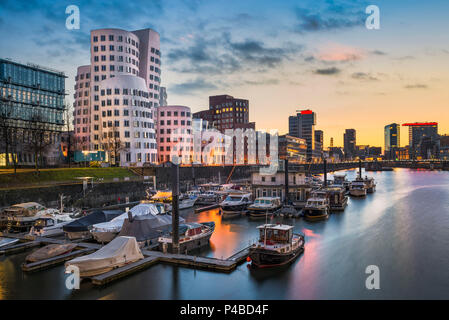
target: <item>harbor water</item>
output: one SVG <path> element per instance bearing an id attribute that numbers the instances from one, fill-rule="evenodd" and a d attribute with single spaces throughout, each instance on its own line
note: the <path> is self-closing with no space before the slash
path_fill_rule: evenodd
<path id="1" fill-rule="evenodd" d="M 296 232 L 305 233 L 305 252 L 291 265 L 280 268 L 255 270 L 248 267 L 246 261 L 230 274 L 158 264 L 147 269 L 99 288 L 88 282 L 82 282 L 80 290 L 67 290 L 65 284 L 66 277 L 63 265 L 35 273 L 23 273 L 20 266 L 29 252 L 0 257 L 0 299 L 449 299 L 449 172 L 401 169 L 390 171 L 365 173 L 375 178 L 378 191 L 360 199 L 350 198 L 348 206 L 344 212 L 331 214 L 328 220 L 313 223 L 298 219 L 287 219 L 277 218 L 269 221 L 293 224 Z M 196 254 L 224 259 L 246 247 L 258 237 L 256 226 L 265 223 L 264 219 L 257 221 L 245 217 L 223 220 L 217 209 L 197 214 L 190 209 L 180 213 L 188 221 L 214 221 L 216 226 L 209 248 Z M 380 273 L 380 289 L 367 290 L 365 282 L 368 276 L 366 268 L 372 265 L 378 266 Z M 346 172 L 348 179 L 354 179 L 357 173 L 355 169 Z"/>

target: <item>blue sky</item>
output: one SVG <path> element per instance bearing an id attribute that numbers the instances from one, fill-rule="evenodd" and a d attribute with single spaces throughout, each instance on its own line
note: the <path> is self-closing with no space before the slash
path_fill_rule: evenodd
<path id="1" fill-rule="evenodd" d="M 77 66 L 89 63 L 89 31 L 98 28 L 120 28 L 131 30 L 149 27 L 161 33 L 162 69 L 162 85 L 167 87 L 169 104 L 188 105 L 195 111 L 208 107 L 208 95 L 226 93 L 250 100 L 251 120 L 256 121 L 259 129 L 279 128 L 282 134 L 287 128 L 287 117 L 299 108 L 310 107 L 318 112 L 318 128 L 325 130 L 325 144 L 333 137 L 336 144 L 340 144 L 345 127 L 355 127 L 358 131 L 358 143 L 382 145 L 382 128 L 386 123 L 412 121 L 440 121 L 440 131 L 449 133 L 447 98 L 449 43 L 448 1 L 438 0 L 421 1 L 409 0 L 367 1 L 361 0 L 233 1 L 199 0 L 187 1 L 161 0 L 131 1 L 20 1 L 0 0 L 0 57 L 40 64 L 64 71 L 68 76 L 66 87 L 70 94 L 66 100 L 72 101 L 74 78 Z M 381 11 L 381 30 L 367 30 L 364 25 L 366 5 L 377 4 Z M 79 5 L 81 16 L 81 30 L 67 30 L 65 8 L 72 4 Z"/>

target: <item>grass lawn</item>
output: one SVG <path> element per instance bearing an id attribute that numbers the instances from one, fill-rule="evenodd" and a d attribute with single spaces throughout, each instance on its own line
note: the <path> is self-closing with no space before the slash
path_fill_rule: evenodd
<path id="1" fill-rule="evenodd" d="M 38 174 L 33 170 L 20 170 L 14 175 L 13 171 L 8 171 L 7 174 L 4 170 L 0 175 L 0 188 L 4 188 L 12 186 L 23 186 L 43 184 L 48 184 L 54 182 L 67 182 L 80 181 L 79 177 L 93 177 L 94 181 L 98 179 L 103 179 L 106 181 L 110 181 L 114 178 L 118 178 L 122 179 L 125 177 L 135 177 L 135 174 L 125 168 L 113 167 L 108 168 L 71 168 L 49 169 L 40 169 Z"/>

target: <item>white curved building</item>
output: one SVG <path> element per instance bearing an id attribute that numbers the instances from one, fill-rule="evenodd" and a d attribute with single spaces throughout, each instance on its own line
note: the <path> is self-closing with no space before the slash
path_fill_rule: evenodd
<path id="1" fill-rule="evenodd" d="M 150 29 L 144 29 L 131 32 L 119 29 L 100 29 L 91 31 L 91 65 L 80 67 L 79 72 L 86 71 L 85 67 L 90 69 L 90 97 L 89 101 L 90 137 L 89 150 L 106 150 L 111 163 L 119 163 L 123 166 L 134 165 L 139 166 L 146 162 L 157 163 L 157 152 L 153 119 L 159 103 L 160 77 L 161 71 L 160 35 L 155 31 Z M 115 142 L 120 141 L 119 146 L 111 146 L 111 131 L 116 132 Z M 75 135 L 83 140 L 84 136 L 75 129 Z M 77 77 L 76 88 L 80 85 L 81 77 Z M 126 128 L 125 123 L 130 126 Z"/>

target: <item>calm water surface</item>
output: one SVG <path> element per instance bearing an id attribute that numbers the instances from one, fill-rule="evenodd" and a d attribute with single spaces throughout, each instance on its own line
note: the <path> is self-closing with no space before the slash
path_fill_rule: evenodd
<path id="1" fill-rule="evenodd" d="M 65 288 L 65 276 L 63 266 L 40 272 L 28 274 L 22 272 L 20 266 L 29 252 L 0 258 L 0 299 L 379 299 L 449 299 L 449 172 L 397 169 L 392 172 L 369 172 L 377 181 L 377 191 L 363 199 L 351 198 L 345 211 L 331 215 L 327 221 L 311 223 L 301 220 L 284 219 L 284 223 L 294 224 L 295 230 L 306 234 L 305 253 L 291 265 L 280 269 L 251 270 L 245 263 L 229 274 L 218 273 L 160 264 L 101 288 L 93 287 L 89 282 L 82 282 L 80 290 L 70 291 Z M 182 213 L 188 221 L 214 221 L 217 229 L 211 239 L 211 247 L 199 254 L 213 257 L 226 258 L 246 246 L 257 237 L 256 226 L 265 221 L 252 221 L 245 217 L 222 221 L 217 210 L 196 214 L 191 210 Z M 367 265 L 377 265 L 380 269 L 380 290 L 366 290 L 365 285 Z M 353 179 L 357 171 L 347 171 L 348 178 Z"/>

